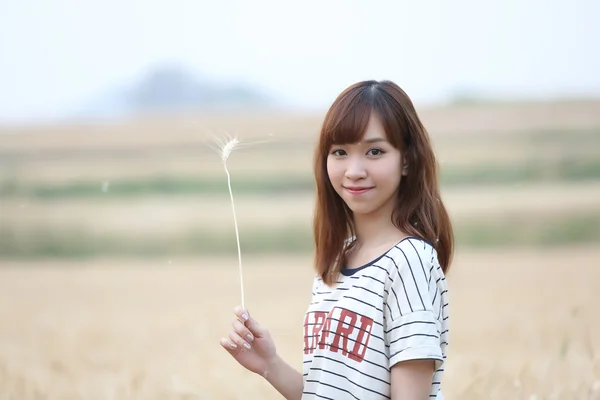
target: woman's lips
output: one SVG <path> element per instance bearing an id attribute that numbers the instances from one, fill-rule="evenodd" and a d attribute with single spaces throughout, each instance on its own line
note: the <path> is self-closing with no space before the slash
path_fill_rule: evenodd
<path id="1" fill-rule="evenodd" d="M 356 195 L 363 194 L 373 188 L 370 187 L 345 187 L 345 189 L 351 194 Z"/>

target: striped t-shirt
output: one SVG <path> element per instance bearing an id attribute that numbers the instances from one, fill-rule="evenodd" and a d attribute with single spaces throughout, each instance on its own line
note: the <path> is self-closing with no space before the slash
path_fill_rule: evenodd
<path id="1" fill-rule="evenodd" d="M 315 277 L 311 302 L 304 318 L 303 399 L 391 399 L 391 367 L 401 361 L 416 359 L 435 359 L 435 372 L 433 376 L 430 394 L 430 399 L 443 399 L 440 387 L 444 369 L 448 339 L 448 295 L 445 278 L 439 263 L 435 249 L 427 242 L 414 237 L 407 237 L 370 263 L 354 269 L 344 269 L 337 282 L 331 287 L 324 284 L 320 277 Z"/>

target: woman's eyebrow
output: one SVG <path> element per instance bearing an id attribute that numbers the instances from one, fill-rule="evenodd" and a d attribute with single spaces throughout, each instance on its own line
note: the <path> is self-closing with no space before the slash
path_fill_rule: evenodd
<path id="1" fill-rule="evenodd" d="M 387 143 L 387 141 L 385 138 L 377 137 L 376 138 L 372 138 L 368 139 L 355 143 L 354 142 L 355 145 L 366 144 L 370 144 L 379 142 L 383 142 Z M 340 146 L 345 145 L 342 143 L 332 143 L 332 146 Z"/>
<path id="2" fill-rule="evenodd" d="M 362 141 L 362 143 L 371 143 L 382 142 L 386 142 L 386 139 L 377 137 L 379 138 L 373 138 Z"/>

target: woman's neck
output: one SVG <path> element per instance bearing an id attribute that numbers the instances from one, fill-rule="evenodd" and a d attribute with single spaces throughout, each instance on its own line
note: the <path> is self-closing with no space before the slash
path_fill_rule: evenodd
<path id="1" fill-rule="evenodd" d="M 365 214 L 354 215 L 354 224 L 357 243 L 362 247 L 376 247 L 388 245 L 391 242 L 397 242 L 408 235 L 396 227 L 391 220 L 391 213 L 379 213 L 374 215 L 373 214 L 363 215 Z"/>

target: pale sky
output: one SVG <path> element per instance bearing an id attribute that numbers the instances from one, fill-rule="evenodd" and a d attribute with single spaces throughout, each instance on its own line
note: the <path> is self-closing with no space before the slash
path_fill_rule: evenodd
<path id="1" fill-rule="evenodd" d="M 442 101 L 464 87 L 492 96 L 530 98 L 569 96 L 600 96 L 600 0 L 397 0 L 393 1 L 307 0 L 292 2 L 269 0 L 0 0 L 0 123 L 62 117 L 114 88 L 132 83 L 151 67 L 166 62 L 177 62 L 197 73 L 199 78 L 247 82 L 261 87 L 282 98 L 287 106 L 308 109 L 320 109 L 328 106 L 342 89 L 356 81 L 370 78 L 395 80 L 418 104 Z"/>

